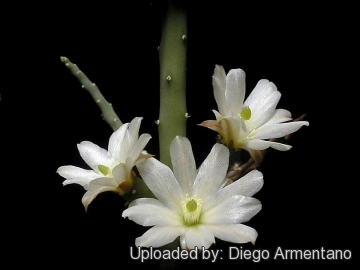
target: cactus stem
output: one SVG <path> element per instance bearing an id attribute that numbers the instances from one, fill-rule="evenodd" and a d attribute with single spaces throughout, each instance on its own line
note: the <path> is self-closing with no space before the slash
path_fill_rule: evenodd
<path id="1" fill-rule="evenodd" d="M 102 94 L 94 82 L 93 84 L 84 73 L 78 68 L 76 64 L 74 64 L 66 57 L 60 57 L 60 59 L 71 72 L 80 82 L 82 88 L 87 90 L 98 105 L 102 113 L 101 115 L 103 118 L 110 126 L 114 131 L 118 129 L 122 124 L 119 118 L 113 109 L 111 103 L 107 102 L 107 101 Z"/>

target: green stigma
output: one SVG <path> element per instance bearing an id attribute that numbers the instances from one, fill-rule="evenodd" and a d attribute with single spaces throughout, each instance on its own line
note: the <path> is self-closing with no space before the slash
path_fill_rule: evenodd
<path id="1" fill-rule="evenodd" d="M 101 173 L 105 176 L 109 173 L 109 168 L 103 165 L 98 165 L 98 168 Z"/>
<path id="2" fill-rule="evenodd" d="M 189 212 L 193 212 L 197 210 L 197 204 L 195 200 L 193 199 L 192 199 L 186 203 L 186 208 Z"/>
<path id="3" fill-rule="evenodd" d="M 249 120 L 251 117 L 251 108 L 250 110 L 249 106 L 247 106 L 243 108 L 239 116 L 244 120 Z"/>
<path id="4" fill-rule="evenodd" d="M 186 194 L 186 197 L 184 201 L 182 201 L 182 206 L 184 223 L 186 226 L 190 226 L 198 224 L 201 216 L 202 210 L 202 200 L 198 198 L 195 196 L 190 198 L 189 194 Z"/>

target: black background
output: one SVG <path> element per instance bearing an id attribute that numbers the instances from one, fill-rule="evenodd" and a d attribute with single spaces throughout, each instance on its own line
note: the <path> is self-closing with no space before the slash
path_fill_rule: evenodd
<path id="1" fill-rule="evenodd" d="M 59 265 L 80 267 L 102 265 L 102 269 L 119 269 L 128 264 L 143 268 L 158 265 L 158 261 L 138 262 L 130 258 L 129 248 L 147 229 L 121 217 L 125 201 L 114 193 L 102 193 L 91 203 L 87 215 L 80 200 L 85 191 L 78 185 L 62 186 L 63 178 L 56 174 L 56 169 L 63 165 L 87 166 L 79 156 L 76 144 L 88 140 L 106 148 L 112 130 L 100 116 L 100 111 L 90 96 L 60 60 L 60 56 L 66 56 L 82 70 L 97 85 L 124 123 L 139 115 L 143 117 L 140 133 L 149 133 L 153 136 L 145 150 L 158 157 L 157 128 L 155 124 L 159 110 L 159 68 L 157 47 L 160 43 L 162 2 L 139 1 L 117 5 L 85 6 L 60 5 L 56 6 L 27 6 L 8 8 L 12 18 L 4 22 L 4 37 L 3 62 L 5 83 L 1 95 L 1 128 L 3 161 L 3 210 L 6 228 L 3 245 L 10 255 L 12 265 L 22 265 L 52 268 Z M 221 3 L 189 4 L 188 11 L 187 108 L 190 115 L 187 132 L 198 164 L 206 157 L 215 141 L 215 132 L 196 125 L 205 120 L 214 119 L 211 109 L 216 109 L 211 80 L 215 64 L 223 65 L 226 71 L 241 67 L 246 73 L 247 94 L 251 91 L 260 79 L 272 80 L 282 94 L 278 107 L 289 110 L 295 119 L 304 113 L 311 126 L 302 128 L 291 137 L 290 144 L 294 147 L 288 152 L 269 151 L 260 168 L 264 175 L 265 186 L 254 196 L 262 201 L 263 209 L 246 224 L 256 229 L 259 234 L 256 244 L 233 245 L 219 240 L 210 249 L 224 249 L 223 259 L 213 264 L 207 261 L 182 262 L 184 267 L 218 266 L 229 265 L 254 269 L 264 269 L 269 266 L 292 268 L 296 266 L 329 265 L 351 269 L 358 255 L 355 231 L 355 196 L 357 150 L 355 124 L 356 106 L 352 105 L 358 85 L 350 82 L 356 77 L 350 73 L 357 70 L 353 38 L 352 7 L 299 5 L 247 7 L 234 1 L 221 1 Z M 278 246 L 284 249 L 350 249 L 353 255 L 351 261 L 297 260 L 275 261 L 271 259 L 257 263 L 241 260 L 228 262 L 226 252 L 229 246 L 268 250 L 272 256 Z"/>

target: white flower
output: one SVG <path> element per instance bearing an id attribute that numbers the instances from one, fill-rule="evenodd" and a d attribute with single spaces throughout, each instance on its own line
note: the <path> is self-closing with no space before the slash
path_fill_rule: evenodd
<path id="1" fill-rule="evenodd" d="M 236 150 L 243 149 L 247 150 L 256 159 L 256 150 L 263 150 L 269 147 L 283 151 L 289 150 L 292 146 L 268 140 L 282 137 L 296 131 L 302 126 L 307 126 L 310 124 L 306 121 L 302 121 L 288 122 L 292 120 L 290 111 L 276 108 L 281 96 L 274 83 L 264 79 L 260 80 L 245 101 L 245 72 L 240 69 L 231 69 L 227 75 L 222 66 L 216 65 L 214 72 L 213 79 L 214 95 L 219 111 L 213 110 L 216 120 L 208 120 L 201 123 L 200 125 L 211 129 L 219 133 L 220 137 L 222 143 Z"/>
<path id="2" fill-rule="evenodd" d="M 153 158 L 148 159 L 137 167 L 143 179 L 149 188 L 157 198 L 141 198 L 133 201 L 123 213 L 123 217 L 128 218 L 143 226 L 154 226 L 135 241 L 136 246 L 153 247 L 160 247 L 173 241 L 180 236 L 180 243 L 182 248 L 192 249 L 196 247 L 210 247 L 215 241 L 215 237 L 229 242 L 238 243 L 255 242 L 257 235 L 256 230 L 243 224 L 260 211 L 261 207 L 260 201 L 250 197 L 261 189 L 263 182 L 262 173 L 256 170 L 252 171 L 242 178 L 229 185 L 225 186 L 225 177 L 228 169 L 229 151 L 224 145 L 216 143 L 210 153 L 197 172 L 195 162 L 190 143 L 187 138 L 177 136 L 170 145 L 171 158 L 173 167 L 173 172 L 165 165 Z"/>
<path id="3" fill-rule="evenodd" d="M 149 134 L 143 134 L 138 138 L 138 134 L 142 117 L 136 117 L 129 123 L 125 123 L 116 131 L 110 136 L 108 147 L 108 151 L 88 141 L 84 141 L 77 145 L 80 154 L 84 161 L 90 166 L 91 170 L 83 169 L 72 165 L 59 167 L 57 171 L 60 175 L 67 179 L 62 183 L 65 185 L 74 183 L 82 185 L 87 192 L 83 196 L 82 201 L 86 210 L 91 201 L 100 193 L 106 191 L 113 191 L 123 195 L 132 189 L 134 178 L 133 167 L 151 156 L 143 150 L 151 137 Z"/>

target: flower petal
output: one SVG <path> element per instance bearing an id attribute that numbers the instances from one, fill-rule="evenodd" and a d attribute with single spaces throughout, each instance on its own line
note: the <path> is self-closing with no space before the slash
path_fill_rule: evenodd
<path id="1" fill-rule="evenodd" d="M 258 150 L 263 150 L 267 148 L 271 147 L 277 150 L 282 151 L 286 151 L 291 149 L 292 147 L 292 146 L 275 142 L 262 140 L 258 139 L 254 139 L 244 143 L 245 148 L 249 149 Z"/>
<path id="2" fill-rule="evenodd" d="M 128 138 L 128 142 L 131 149 L 135 143 L 138 139 L 138 136 L 141 122 L 143 118 L 141 117 L 135 117 L 130 123 L 128 129 L 128 134 L 127 132 Z"/>
<path id="3" fill-rule="evenodd" d="M 223 196 L 230 197 L 234 195 L 240 195 L 249 197 L 252 196 L 258 192 L 262 187 L 264 182 L 263 179 L 263 175 L 260 171 L 256 170 L 252 170 L 244 176 L 237 180 L 231 184 L 225 187 L 221 190 L 219 191 L 219 195 Z"/>
<path id="4" fill-rule="evenodd" d="M 226 186 L 219 191 L 216 196 L 214 196 L 204 210 L 205 211 L 219 204 L 229 198 L 236 195 L 240 195 L 249 197 L 254 195 L 256 193 L 262 188 L 263 184 L 263 175 L 260 171 L 256 170 L 252 170 L 244 176 L 229 185 Z"/>
<path id="5" fill-rule="evenodd" d="M 181 212 L 181 202 L 184 198 L 183 197 L 183 192 L 178 182 L 175 178 L 173 173 L 170 168 L 160 162 L 154 158 L 150 158 L 145 161 L 137 165 L 137 167 L 142 178 L 148 187 L 159 200 L 161 202 L 167 207 L 179 213 Z"/>
<path id="6" fill-rule="evenodd" d="M 196 246 L 199 250 L 203 247 L 206 249 L 210 247 L 214 242 L 215 244 L 215 238 L 211 230 L 206 226 L 202 225 L 197 225 L 199 226 L 193 226 L 186 228 L 186 230 L 185 234 L 181 236 L 181 242 L 185 243 L 186 247 L 189 249 L 194 249 Z"/>
<path id="7" fill-rule="evenodd" d="M 219 65 L 216 65 L 214 70 L 212 82 L 214 91 L 214 96 L 217 104 L 218 110 L 219 110 L 221 114 L 228 115 L 226 114 L 228 110 L 225 98 L 226 80 L 226 75 L 225 71 L 223 67 Z"/>
<path id="8" fill-rule="evenodd" d="M 134 144 L 134 145 L 129 154 L 129 155 L 126 160 L 126 165 L 128 168 L 132 168 L 135 164 L 142 152 L 148 142 L 151 138 L 152 137 L 148 134 L 142 134 L 139 138 Z"/>
<path id="9" fill-rule="evenodd" d="M 205 211 L 201 217 L 201 222 L 204 224 L 230 224 L 241 223 L 245 222 L 249 220 L 261 210 L 261 205 L 260 201 L 254 198 L 237 195 L 229 198 L 212 208 L 206 211 L 206 207 L 204 210 Z"/>
<path id="10" fill-rule="evenodd" d="M 166 207 L 158 200 L 153 198 L 140 198 L 135 200 L 134 200 L 130 203 L 128 207 L 130 208 L 131 207 L 138 206 L 142 205 L 149 204 L 162 207 Z"/>
<path id="11" fill-rule="evenodd" d="M 121 145 L 118 145 L 118 149 L 114 159 L 117 163 L 125 163 L 130 153 L 138 139 L 138 133 L 140 126 L 142 118 L 140 117 L 135 117 L 126 127 L 126 128 L 122 141 L 120 141 Z"/>
<path id="12" fill-rule="evenodd" d="M 291 114 L 288 110 L 282 109 L 276 109 L 274 113 L 270 119 L 265 123 L 265 125 L 272 124 L 280 123 L 285 122 L 292 120 L 291 115 Z"/>
<path id="13" fill-rule="evenodd" d="M 218 111 L 214 110 L 212 110 L 216 118 L 216 121 L 220 121 L 223 117 L 224 118 Z"/>
<path id="14" fill-rule="evenodd" d="M 125 181 L 130 179 L 127 179 L 129 174 L 131 173 L 131 169 L 129 172 L 127 169 L 125 165 L 126 164 L 120 163 L 115 167 L 113 168 L 112 173 L 115 181 L 117 185 L 119 185 Z"/>
<path id="15" fill-rule="evenodd" d="M 226 105 L 231 112 L 236 115 L 237 115 L 241 112 L 244 100 L 245 94 L 245 73 L 243 70 L 239 69 L 231 69 L 227 75 L 226 78 L 226 89 L 225 93 Z M 225 115 L 228 116 L 230 115 Z"/>
<path id="16" fill-rule="evenodd" d="M 91 142 L 87 141 L 84 141 L 77 145 L 80 154 L 83 159 L 95 172 L 100 174 L 100 172 L 98 168 L 98 165 L 103 165 L 109 167 L 110 167 L 111 163 L 112 163 L 111 159 L 111 155 L 104 149 Z"/>
<path id="17" fill-rule="evenodd" d="M 165 207 L 162 203 L 155 199 L 149 198 L 142 198 L 134 201 L 128 206 L 130 207 L 123 212 L 122 217 L 127 217 L 137 223 L 143 226 L 152 226 L 156 225 L 161 226 L 182 226 L 182 220 L 181 216 L 172 211 Z"/>
<path id="18" fill-rule="evenodd" d="M 254 89 L 244 103 L 244 106 L 248 106 L 251 110 L 251 116 L 250 120 L 253 126 L 259 127 L 265 123 L 265 122 L 271 118 L 280 99 L 281 95 L 277 89 L 275 85 L 267 80 L 263 79 L 258 82 Z"/>
<path id="19" fill-rule="evenodd" d="M 245 124 L 243 120 L 238 117 L 234 118 L 235 117 L 223 117 L 219 122 L 221 128 L 221 132 L 219 133 L 221 137 L 221 141 L 226 145 L 231 148 L 238 148 L 238 144 L 240 143 L 241 146 L 241 141 L 239 142 L 239 135 L 243 134 L 245 129 Z"/>
<path id="20" fill-rule="evenodd" d="M 225 224 L 223 225 L 208 225 L 208 227 L 214 235 L 217 238 L 226 241 L 234 243 L 245 243 L 250 242 L 254 245 L 258 234 L 255 229 L 252 228 L 248 226 L 241 224 Z"/>
<path id="21" fill-rule="evenodd" d="M 303 126 L 308 126 L 310 122 L 304 121 L 296 121 L 287 123 L 270 124 L 266 124 L 258 128 L 254 136 L 254 139 L 264 139 L 279 138 L 285 136 L 294 132 L 298 130 Z"/>
<path id="22" fill-rule="evenodd" d="M 66 180 L 62 183 L 65 187 L 65 185 L 72 184 L 78 184 L 82 186 L 87 190 L 87 187 L 89 183 L 92 180 L 78 179 L 71 179 L 71 178 Z"/>
<path id="23" fill-rule="evenodd" d="M 116 189 L 115 187 L 106 185 L 104 185 L 106 186 L 94 184 L 92 185 L 91 186 L 92 182 L 90 182 L 89 189 L 83 196 L 82 198 L 82 202 L 85 208 L 85 211 L 87 211 L 89 204 L 95 199 L 97 195 L 103 192 L 110 191 L 115 191 Z M 97 179 L 93 181 L 100 180 L 98 179 Z M 103 179 L 105 178 L 100 178 Z"/>
<path id="24" fill-rule="evenodd" d="M 160 247 L 167 244 L 172 242 L 179 236 L 184 233 L 184 228 L 181 226 L 174 227 L 172 226 L 155 226 L 151 228 L 140 237 L 136 238 L 135 243 L 136 246 L 145 247 Z"/>
<path id="25" fill-rule="evenodd" d="M 135 160 L 135 165 L 139 164 L 149 158 L 153 157 L 154 156 L 148 153 L 144 150 L 143 150 L 136 161 Z"/>
<path id="26" fill-rule="evenodd" d="M 238 121 L 242 121 L 239 117 L 233 118 L 235 117 L 227 116 L 225 117 L 215 110 L 213 110 L 214 115 L 215 113 L 216 120 L 208 120 L 204 121 L 200 124 L 198 125 L 205 127 L 206 127 L 215 131 L 218 132 L 221 137 L 224 144 L 228 145 L 232 140 L 232 142 L 236 141 L 239 135 L 239 129 L 241 125 L 242 124 Z"/>
<path id="27" fill-rule="evenodd" d="M 123 149 L 122 148 L 123 143 L 125 134 L 127 131 L 128 127 L 128 123 L 124 123 L 123 125 L 114 132 L 112 134 L 110 137 L 108 146 L 108 150 L 109 152 L 112 156 L 114 160 L 119 160 L 117 161 L 121 162 L 120 157 L 120 153 L 121 153 Z"/>
<path id="28" fill-rule="evenodd" d="M 223 132 L 222 131 L 220 126 L 218 122 L 219 121 L 213 120 L 206 120 L 199 124 L 199 126 L 207 127 L 208 128 L 219 133 Z"/>
<path id="29" fill-rule="evenodd" d="M 196 165 L 191 146 L 190 141 L 184 137 L 176 136 L 174 140 L 170 143 L 170 151 L 173 168 L 173 172 L 181 187 L 185 194 L 191 194 L 193 184 L 197 174 Z"/>
<path id="30" fill-rule="evenodd" d="M 62 166 L 57 169 L 57 173 L 68 180 L 63 181 L 63 185 L 65 185 L 75 183 L 79 184 L 83 186 L 87 184 L 92 180 L 101 177 L 92 170 L 86 170 L 75 166 L 69 165 L 67 166 Z"/>
<path id="31" fill-rule="evenodd" d="M 110 186 L 116 189 L 118 185 L 114 179 L 114 178 L 103 177 L 101 178 L 95 179 L 90 182 L 89 185 L 89 190 L 93 190 L 103 186 Z"/>
<path id="32" fill-rule="evenodd" d="M 219 189 L 225 177 L 228 168 L 229 156 L 229 151 L 223 144 L 216 143 L 212 148 L 210 153 L 199 168 L 197 176 L 194 182 L 193 189 L 193 194 L 190 196 L 197 196 L 205 201 L 208 196 L 214 196 Z"/>

